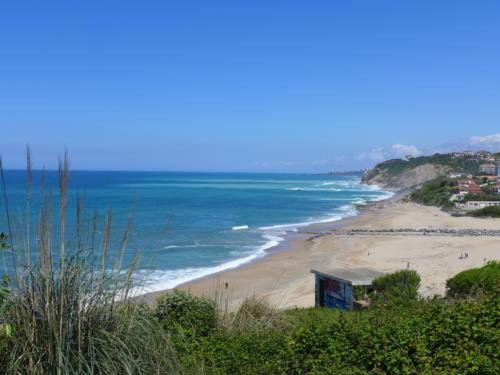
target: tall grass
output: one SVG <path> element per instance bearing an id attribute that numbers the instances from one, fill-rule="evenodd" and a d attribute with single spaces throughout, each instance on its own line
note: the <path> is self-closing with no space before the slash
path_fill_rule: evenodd
<path id="1" fill-rule="evenodd" d="M 245 299 L 234 313 L 230 314 L 225 313 L 221 315 L 221 324 L 230 332 L 236 333 L 244 331 L 266 328 L 280 328 L 283 324 L 283 314 L 275 303 L 264 297 L 252 296 Z"/>
<path id="2" fill-rule="evenodd" d="M 67 237 L 67 217 L 69 169 L 69 160 L 67 152 L 59 163 L 58 190 L 55 194 L 45 186 L 45 178 L 42 173 L 39 202 L 34 214 L 32 158 L 28 148 L 27 156 L 25 212 L 19 215 L 16 227 L 9 208 L 6 178 L 0 158 L 0 170 L 9 243 L 8 263 L 14 280 L 13 291 L 6 304 L 6 308 L 0 323 L 9 323 L 13 329 L 4 370 L 9 373 L 50 374 L 89 373 L 115 374 L 160 373 L 171 373 L 180 372 L 167 335 L 148 311 L 131 302 L 131 291 L 134 283 L 133 272 L 138 258 L 124 268 L 124 256 L 132 221 L 122 233 L 118 259 L 111 263 L 109 256 L 112 233 L 112 210 L 108 211 L 100 236 L 98 216 L 95 212 L 89 217 L 85 215 L 80 197 L 76 199 L 76 227 L 71 232 L 71 241 Z M 54 194 L 57 204 L 54 210 Z"/>

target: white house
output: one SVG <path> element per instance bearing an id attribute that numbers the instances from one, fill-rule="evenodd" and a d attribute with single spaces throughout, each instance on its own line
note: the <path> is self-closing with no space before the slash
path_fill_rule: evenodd
<path id="1" fill-rule="evenodd" d="M 470 201 L 466 202 L 463 202 L 455 203 L 455 207 L 458 208 L 468 210 L 474 210 L 495 206 L 500 206 L 500 201 Z"/>

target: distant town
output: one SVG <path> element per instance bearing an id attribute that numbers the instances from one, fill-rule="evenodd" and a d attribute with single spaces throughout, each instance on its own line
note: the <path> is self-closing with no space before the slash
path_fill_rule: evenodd
<path id="1" fill-rule="evenodd" d="M 451 179 L 457 179 L 457 191 L 449 200 L 454 203 L 456 209 L 475 210 L 495 206 L 500 206 L 500 159 L 494 154 L 488 151 L 471 152 L 470 151 L 452 153 L 454 158 L 469 158 L 476 162 L 482 163 L 479 167 L 479 175 L 474 176 L 470 175 L 464 176 L 459 173 L 450 173 L 448 177 Z"/>
<path id="2" fill-rule="evenodd" d="M 500 207 L 500 154 L 487 151 L 463 151 L 446 154 L 458 163 L 456 165 L 475 165 L 476 173 L 457 171 L 450 171 L 447 176 L 424 184 L 420 190 L 414 193 L 414 197 L 424 197 L 447 208 L 453 208 L 457 211 L 467 212 L 485 209 L 492 207 Z M 409 154 L 405 159 L 408 161 L 415 159 Z"/>

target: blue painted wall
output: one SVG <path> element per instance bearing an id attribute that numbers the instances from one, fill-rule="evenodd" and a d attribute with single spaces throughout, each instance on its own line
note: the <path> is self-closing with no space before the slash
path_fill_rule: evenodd
<path id="1" fill-rule="evenodd" d="M 346 310 L 351 310 L 353 307 L 353 286 L 345 281 L 332 278 L 327 278 L 316 274 L 316 283 L 315 287 L 316 291 L 316 306 L 320 306 L 323 299 L 324 303 L 324 307 L 339 308 Z M 324 290 L 322 290 L 321 285 L 322 280 L 324 283 Z M 324 298 L 321 298 L 321 293 L 323 293 Z"/>

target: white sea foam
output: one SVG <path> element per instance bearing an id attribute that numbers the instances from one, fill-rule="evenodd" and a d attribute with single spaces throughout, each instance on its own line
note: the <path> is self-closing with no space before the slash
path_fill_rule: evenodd
<path id="1" fill-rule="evenodd" d="M 317 185 L 315 186 L 326 186 L 335 185 L 339 185 L 339 182 L 335 181 L 333 182 L 324 182 Z"/>
<path id="2" fill-rule="evenodd" d="M 334 192 L 338 192 L 345 191 L 345 189 L 339 188 L 323 188 L 317 187 L 307 188 L 295 187 L 293 188 L 288 188 L 285 190 L 292 191 L 311 191 L 318 192 L 325 191 Z"/>
<path id="3" fill-rule="evenodd" d="M 216 273 L 235 268 L 265 256 L 267 250 L 277 245 L 284 240 L 282 236 L 288 232 L 294 232 L 300 228 L 315 224 L 337 221 L 358 214 L 355 205 L 361 205 L 371 202 L 383 200 L 392 197 L 394 193 L 386 192 L 377 185 L 361 185 L 359 180 L 326 182 L 319 186 L 341 186 L 345 188 L 323 188 L 319 187 L 313 188 L 296 187 L 286 189 L 298 191 L 310 190 L 315 191 L 340 191 L 361 192 L 354 196 L 350 203 L 337 208 L 334 213 L 321 218 L 311 218 L 305 222 L 272 225 L 258 228 L 263 233 L 263 237 L 267 242 L 251 251 L 231 251 L 232 256 L 245 255 L 237 259 L 234 259 L 216 266 L 208 267 L 193 267 L 176 270 L 156 271 L 138 271 L 138 277 L 147 280 L 142 290 L 136 290 L 137 294 L 170 289 L 184 283 Z M 208 245 L 197 244 L 184 246 L 174 245 L 167 246 L 163 249 L 185 247 L 228 246 L 226 245 Z M 363 191 L 370 192 L 380 192 L 380 195 L 362 194 Z M 237 226 L 232 229 L 248 229 L 248 226 Z M 353 188 L 353 191 L 347 188 Z"/>
<path id="4" fill-rule="evenodd" d="M 247 225 L 243 225 L 239 226 L 234 226 L 233 225 L 232 230 L 242 230 L 249 229 L 249 226 Z"/>
<path id="5" fill-rule="evenodd" d="M 181 246 L 177 245 L 168 245 L 170 246 L 166 246 L 162 249 L 169 249 L 178 248 Z"/>
<path id="6" fill-rule="evenodd" d="M 281 224 L 270 226 L 262 227 L 258 228 L 261 230 L 268 231 L 282 230 L 289 231 L 297 231 L 298 228 L 305 227 L 310 225 L 331 222 L 338 221 L 342 219 L 345 215 L 332 214 L 326 217 L 316 219 L 312 218 L 310 220 L 298 223 L 286 224 Z"/>
<path id="7" fill-rule="evenodd" d="M 358 199 L 353 200 L 353 204 L 358 205 L 366 205 L 367 203 L 367 201 L 366 200 L 361 198 L 356 198 Z"/>
<path id="8" fill-rule="evenodd" d="M 215 247 L 238 247 L 237 245 L 219 244 L 192 244 L 188 245 L 169 245 L 162 248 L 165 250 L 179 248 L 196 248 Z"/>
<path id="9" fill-rule="evenodd" d="M 177 270 L 155 271 L 136 271 L 136 277 L 140 280 L 144 280 L 142 287 L 134 290 L 133 294 L 140 294 L 169 289 L 173 288 L 181 284 L 219 272 L 235 268 L 262 257 L 266 255 L 266 250 L 276 246 L 285 239 L 271 234 L 266 234 L 262 237 L 268 241 L 259 247 L 253 252 L 245 257 L 229 261 L 219 265 L 211 267 L 187 268 Z"/>

